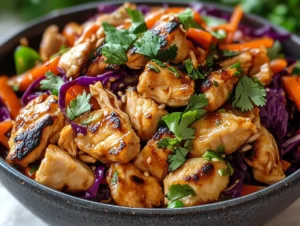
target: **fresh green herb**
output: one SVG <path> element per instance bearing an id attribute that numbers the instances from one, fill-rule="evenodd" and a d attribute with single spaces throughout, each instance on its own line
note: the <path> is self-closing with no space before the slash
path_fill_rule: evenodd
<path id="1" fill-rule="evenodd" d="M 69 119 L 73 120 L 77 117 L 84 113 L 85 113 L 91 109 L 90 100 L 91 96 L 89 93 L 87 96 L 87 94 L 84 90 L 83 94 L 79 95 L 73 100 L 71 101 L 70 105 L 67 109 L 67 114 L 69 118 Z"/>
<path id="2" fill-rule="evenodd" d="M 167 67 L 167 65 L 161 61 L 156 59 L 152 59 L 152 61 L 156 63 L 158 66 L 163 67 Z"/>
<path id="3" fill-rule="evenodd" d="M 114 171 L 113 177 L 112 177 L 111 181 L 111 185 L 117 185 L 118 181 L 118 171 Z"/>
<path id="4" fill-rule="evenodd" d="M 46 79 L 45 79 L 40 82 L 41 88 L 41 89 L 45 90 L 49 90 L 53 93 L 52 94 L 57 96 L 59 91 L 61 87 L 64 83 L 63 79 L 55 75 L 51 72 L 47 72 L 46 75 Z"/>
<path id="5" fill-rule="evenodd" d="M 277 40 L 276 40 L 273 45 L 272 47 L 267 49 L 267 53 L 270 60 L 272 60 L 278 58 L 278 56 L 282 48 L 281 43 Z"/>
<path id="6" fill-rule="evenodd" d="M 173 150 L 179 143 L 180 142 L 176 139 L 167 137 L 168 138 L 164 138 L 162 139 L 158 142 L 157 143 L 158 148 L 167 148 L 171 150 Z"/>
<path id="7" fill-rule="evenodd" d="M 37 171 L 39 167 L 37 165 L 33 165 L 30 169 L 29 173 L 31 176 Z"/>
<path id="8" fill-rule="evenodd" d="M 147 31 L 147 27 L 144 20 L 144 15 L 139 10 L 128 8 L 126 8 L 126 11 L 131 19 L 132 23 L 132 25 L 130 29 L 130 33 L 131 32 L 135 34 L 143 33 L 143 32 Z"/>
<path id="9" fill-rule="evenodd" d="M 174 200 L 174 201 L 168 203 L 167 209 L 168 208 L 179 208 L 184 207 L 184 205 L 182 201 L 178 200 Z"/>
<path id="10" fill-rule="evenodd" d="M 158 53 L 157 58 L 162 61 L 166 61 L 173 60 L 175 59 L 177 55 L 178 48 L 175 44 L 171 46 L 167 49 L 161 49 Z"/>
<path id="11" fill-rule="evenodd" d="M 242 76 L 239 81 L 236 87 L 235 92 L 233 104 L 236 108 L 237 106 L 242 112 L 251 110 L 254 106 L 264 106 L 266 102 L 266 91 L 263 85 L 253 79 L 252 79 L 247 76 Z"/>
<path id="12" fill-rule="evenodd" d="M 167 69 L 169 70 L 173 73 L 175 77 L 180 78 L 181 75 L 180 74 L 174 66 L 171 66 Z"/>
<path id="13" fill-rule="evenodd" d="M 184 61 L 184 65 L 189 77 L 194 80 L 200 79 L 204 79 L 204 76 L 198 71 L 200 70 L 195 69 L 192 63 L 191 59 L 188 59 Z"/>
<path id="14" fill-rule="evenodd" d="M 227 33 L 223 30 L 222 29 L 215 31 L 211 31 L 210 33 L 216 38 L 220 40 L 224 40 L 222 39 L 226 38 Z"/>
<path id="15" fill-rule="evenodd" d="M 206 160 L 209 161 L 224 161 L 224 160 L 220 155 L 220 154 L 215 151 L 211 150 L 207 150 L 202 157 Z"/>
<path id="16" fill-rule="evenodd" d="M 294 75 L 298 75 L 299 77 L 300 73 L 300 61 L 299 59 L 296 63 L 296 64 L 293 70 L 292 71 L 293 76 Z"/>
<path id="17" fill-rule="evenodd" d="M 219 87 L 219 83 L 218 82 L 214 80 L 213 83 L 213 84 L 215 87 Z"/>
<path id="18" fill-rule="evenodd" d="M 16 70 L 17 74 L 20 74 L 32 68 L 36 65 L 37 62 L 41 62 L 42 60 L 38 52 L 35 50 L 29 47 L 25 46 L 18 46 L 15 51 L 14 54 L 14 58 Z"/>
<path id="19" fill-rule="evenodd" d="M 211 44 L 211 46 L 209 48 L 209 52 L 206 58 L 206 67 L 208 68 L 212 68 L 214 66 L 215 62 L 216 61 L 218 56 L 217 55 L 217 46 L 215 44 Z"/>
<path id="20" fill-rule="evenodd" d="M 194 28 L 203 29 L 194 19 L 194 17 L 192 9 L 188 8 L 185 11 L 179 14 L 178 15 L 179 20 L 182 25 L 183 25 L 185 29 Z"/>
<path id="21" fill-rule="evenodd" d="M 233 57 L 238 55 L 242 53 L 238 51 L 223 50 L 222 49 L 221 55 L 222 53 L 223 57 Z"/>
<path id="22" fill-rule="evenodd" d="M 118 44 L 117 44 L 108 43 L 101 47 L 101 52 L 106 58 L 106 63 L 111 64 L 121 65 L 126 63 L 127 62 L 127 58 L 126 53 L 122 46 Z"/>
<path id="23" fill-rule="evenodd" d="M 202 17 L 206 23 L 207 27 L 212 27 L 227 23 L 227 21 L 223 19 L 211 16 L 202 16 Z"/>
<path id="24" fill-rule="evenodd" d="M 205 95 L 206 94 L 196 94 L 192 96 L 191 97 L 187 106 L 185 110 L 185 112 L 192 111 L 196 110 L 197 112 L 197 119 L 198 119 L 203 116 L 206 112 L 206 111 L 201 108 L 208 106 L 208 101 Z"/>
<path id="25" fill-rule="evenodd" d="M 20 87 L 18 86 L 20 85 L 12 85 L 12 87 L 10 87 L 14 90 L 12 91 L 18 92 Z"/>
<path id="26" fill-rule="evenodd" d="M 232 176 L 234 172 L 234 170 L 229 162 L 226 162 L 227 166 L 227 168 L 218 170 L 219 175 L 221 176 L 225 176 L 229 175 Z"/>
<path id="27" fill-rule="evenodd" d="M 147 66 L 149 70 L 151 70 L 157 73 L 161 72 L 160 71 L 160 69 L 156 66 L 153 64 L 148 64 L 148 66 Z"/>
<path id="28" fill-rule="evenodd" d="M 168 156 L 168 160 L 170 164 L 169 167 L 169 171 L 174 171 L 184 164 L 186 162 L 187 158 L 186 159 L 188 152 L 189 154 L 189 150 L 185 148 L 181 147 L 177 147 L 174 151 L 173 154 Z"/>
<path id="29" fill-rule="evenodd" d="M 168 208 L 184 207 L 183 206 L 183 204 L 180 200 L 180 199 L 190 195 L 193 196 L 197 195 L 196 194 L 194 190 L 187 184 L 182 185 L 180 184 L 174 184 L 176 185 L 171 185 L 169 188 L 169 190 L 166 196 L 169 201 Z M 175 203 L 173 202 L 179 201 L 181 202 L 179 202 Z"/>

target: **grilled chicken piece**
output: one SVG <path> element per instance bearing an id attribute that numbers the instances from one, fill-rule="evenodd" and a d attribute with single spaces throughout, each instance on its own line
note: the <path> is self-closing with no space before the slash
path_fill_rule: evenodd
<path id="1" fill-rule="evenodd" d="M 95 179 L 93 171 L 87 166 L 83 163 L 76 159 L 72 157 L 66 152 L 58 147 L 54 145 L 49 145 L 46 151 L 45 157 L 42 161 L 40 166 L 36 174 L 35 180 L 40 183 L 44 185 L 52 188 L 58 190 L 64 190 L 70 192 L 78 192 L 85 191 L 90 188 L 93 184 Z"/>
<path id="2" fill-rule="evenodd" d="M 249 71 L 252 65 L 252 54 L 248 50 L 243 52 L 237 56 L 227 59 L 224 61 L 220 63 L 221 69 L 226 69 L 234 64 L 239 63 L 240 63 L 243 70 L 244 74 L 248 75 L 249 73 Z"/>
<path id="3" fill-rule="evenodd" d="M 194 81 L 192 80 L 186 75 L 179 70 L 177 70 L 181 77 L 176 77 L 173 72 L 168 69 L 169 65 L 166 67 L 161 67 L 151 60 L 147 65 L 143 73 L 141 74 L 137 88 L 139 94 L 146 98 L 150 98 L 154 100 L 158 103 L 163 104 L 174 107 L 184 106 L 188 104 L 190 97 L 194 92 Z M 160 72 L 156 72 L 151 69 L 149 69 L 154 66 L 160 70 Z"/>
<path id="4" fill-rule="evenodd" d="M 132 125 L 138 136 L 143 140 L 147 141 L 152 138 L 156 131 L 159 120 L 160 121 L 161 117 L 167 115 L 168 113 L 164 108 L 160 106 L 151 99 L 149 98 L 144 98 L 136 93 L 133 89 L 126 89 L 126 95 L 125 110 L 129 117 Z"/>
<path id="5" fill-rule="evenodd" d="M 75 142 L 75 139 L 76 135 L 73 130 L 71 126 L 72 125 L 68 125 L 64 127 L 60 133 L 60 136 L 58 142 L 59 147 L 63 149 L 68 151 L 68 152 L 71 156 L 76 157 L 77 155 L 77 146 Z"/>
<path id="6" fill-rule="evenodd" d="M 75 78 L 79 76 L 80 72 L 84 65 L 87 61 L 91 50 L 91 46 L 90 42 L 83 42 L 85 43 L 75 45 L 67 52 L 62 55 L 60 60 L 58 66 L 63 69 L 66 73 L 67 78 L 71 78 L 69 77 Z"/>
<path id="7" fill-rule="evenodd" d="M 255 142 L 253 146 L 253 150 L 250 157 L 246 157 L 244 158 L 248 165 L 252 167 L 254 177 L 257 181 L 271 185 L 285 178 L 285 175 L 280 161 L 279 152 L 277 145 L 271 133 L 263 126 L 261 126 L 261 134 L 259 138 Z"/>
<path id="8" fill-rule="evenodd" d="M 265 47 L 262 47 L 258 49 L 251 49 L 250 51 L 253 57 L 253 64 L 250 71 L 250 76 L 256 78 L 264 85 L 269 85 L 272 80 L 273 74 L 270 68 L 269 59 L 268 54 L 267 56 L 267 51 Z"/>
<path id="9" fill-rule="evenodd" d="M 141 54 L 135 52 L 137 48 L 133 47 L 132 48 L 128 50 L 126 56 L 127 54 L 127 61 L 126 65 L 130 68 L 135 69 L 139 69 L 143 68 L 148 62 L 150 60 L 145 56 Z"/>
<path id="10" fill-rule="evenodd" d="M 193 189 L 196 195 L 194 196 L 187 196 L 180 199 L 183 203 L 185 207 L 199 205 L 213 202 L 218 200 L 221 192 L 226 189 L 229 182 L 229 175 L 221 176 L 219 175 L 218 170 L 222 170 L 227 168 L 227 165 L 223 162 L 219 161 L 209 162 L 202 158 L 193 158 L 186 161 L 182 167 L 173 172 L 169 173 L 163 181 L 164 185 L 164 189 L 165 195 L 168 194 L 170 186 L 180 184 L 182 185 L 187 184 Z M 165 204 L 168 205 L 168 200 L 165 198 Z"/>
<path id="11" fill-rule="evenodd" d="M 172 153 L 172 151 L 166 148 L 158 148 L 157 143 L 164 138 L 168 137 L 172 138 L 175 136 L 171 134 L 171 132 L 166 128 L 159 128 L 159 129 L 152 139 L 147 142 L 147 144 L 135 159 L 134 164 L 141 172 L 148 172 L 160 182 L 164 179 L 168 172 L 169 163 L 168 162 L 168 155 Z"/>
<path id="12" fill-rule="evenodd" d="M 106 59 L 103 55 L 99 55 L 101 56 L 98 56 L 93 60 L 92 61 L 88 68 L 87 72 L 85 73 L 89 76 L 96 76 L 104 73 L 109 70 L 118 70 L 119 68 L 119 66 L 117 65 L 111 65 L 107 63 L 105 63 Z"/>
<path id="13" fill-rule="evenodd" d="M 214 111 L 221 107 L 228 99 L 232 91 L 239 79 L 235 74 L 238 71 L 235 69 L 228 68 L 226 69 L 212 72 L 209 76 L 201 85 L 201 92 L 205 95 L 208 100 L 208 105 L 206 108 L 207 111 Z"/>
<path id="14" fill-rule="evenodd" d="M 57 142 L 59 138 L 59 133 L 64 126 L 65 120 L 58 106 L 58 101 L 56 96 L 52 95 L 43 94 L 28 103 L 28 105 L 21 110 L 14 124 L 9 142 L 10 150 L 7 157 L 7 161 L 12 164 L 15 164 L 19 166 L 26 167 L 30 164 L 43 157 L 45 149 L 49 143 L 53 144 Z"/>
<path id="15" fill-rule="evenodd" d="M 111 190 L 111 194 L 113 199 L 118 205 L 123 206 L 137 208 L 147 208 L 158 207 L 162 205 L 164 197 L 163 193 L 162 188 L 158 182 L 154 177 L 149 176 L 145 176 L 133 165 L 129 163 L 125 164 L 115 163 L 110 166 L 110 167 L 107 173 L 107 182 Z"/>
<path id="16" fill-rule="evenodd" d="M 97 23 L 101 25 L 104 22 L 106 22 L 116 27 L 123 24 L 126 19 L 129 19 L 129 16 L 126 11 L 126 8 L 136 9 L 136 5 L 134 4 L 128 3 L 126 2 L 116 10 L 115 11 L 111 13 L 105 14 L 100 15 L 96 20 Z"/>
<path id="17" fill-rule="evenodd" d="M 49 60 L 51 56 L 59 52 L 60 48 L 66 43 L 64 36 L 59 33 L 59 28 L 55 25 L 51 25 L 44 31 L 41 43 L 40 44 L 40 48 L 39 52 L 41 56 L 41 58 L 45 61 Z"/>
<path id="18" fill-rule="evenodd" d="M 190 153 L 192 157 L 200 157 L 208 150 L 216 150 L 220 145 L 224 146 L 225 152 L 226 154 L 230 154 L 234 152 L 249 140 L 253 141 L 252 137 L 256 135 L 259 131 L 256 126 L 252 123 L 250 118 L 246 118 L 238 117 L 229 113 L 225 113 L 217 112 L 208 114 L 199 120 L 193 123 L 191 127 L 196 129 L 195 134 L 195 138 L 193 142 L 193 149 Z"/>
<path id="19" fill-rule="evenodd" d="M 168 17 L 166 15 L 165 19 L 161 19 L 157 21 L 153 28 L 151 29 L 155 35 L 156 34 L 157 34 L 165 40 L 165 46 L 162 47 L 162 50 L 165 50 L 169 48 L 174 45 L 178 48 L 176 57 L 173 61 L 173 62 L 178 63 L 180 63 L 188 57 L 189 53 L 189 49 L 184 29 L 182 29 L 179 21 L 177 17 L 172 16 Z"/>

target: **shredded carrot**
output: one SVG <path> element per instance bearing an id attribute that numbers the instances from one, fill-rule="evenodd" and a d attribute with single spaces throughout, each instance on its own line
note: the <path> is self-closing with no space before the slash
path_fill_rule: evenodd
<path id="1" fill-rule="evenodd" d="M 82 32 L 82 26 L 76 23 L 72 22 L 70 23 L 68 23 L 64 28 L 62 33 L 63 35 L 66 39 L 69 46 L 74 46 L 75 42 L 78 37 Z"/>
<path id="2" fill-rule="evenodd" d="M 39 78 L 43 76 L 48 72 L 50 71 L 54 73 L 54 74 L 58 74 L 59 73 L 57 69 L 60 58 L 60 56 L 58 56 L 41 65 L 39 65 L 20 75 L 12 77 L 9 82 L 10 85 L 13 86 L 17 87 L 19 91 L 26 91 L 26 89 L 30 86 L 32 82 Z"/>
<path id="3" fill-rule="evenodd" d="M 187 37 L 189 37 L 193 39 L 199 43 L 206 49 L 208 49 L 211 43 L 212 43 L 213 37 L 210 33 L 199 29 L 193 28 L 189 28 L 186 33 Z"/>
<path id="4" fill-rule="evenodd" d="M 244 13 L 242 7 L 238 5 L 239 6 L 236 6 L 230 19 L 230 21 L 229 23 L 232 30 L 232 31 L 228 33 L 226 38 L 225 43 L 230 44 L 228 43 L 232 43 L 234 35 L 242 18 Z"/>
<path id="5" fill-rule="evenodd" d="M 284 59 L 283 59 L 277 58 L 279 59 L 275 59 L 270 62 L 270 68 L 273 73 L 278 73 L 287 67 L 287 61 Z"/>
<path id="6" fill-rule="evenodd" d="M 195 21 L 203 27 L 205 28 L 206 26 L 206 22 L 204 21 L 199 13 L 195 11 L 193 11 L 194 19 Z"/>
<path id="7" fill-rule="evenodd" d="M 283 76 L 282 79 L 283 85 L 288 95 L 292 101 L 294 101 L 295 104 L 299 111 L 300 109 L 300 76 Z"/>
<path id="8" fill-rule="evenodd" d="M 281 161 L 282 168 L 285 173 L 291 165 L 291 163 L 287 161 L 281 159 L 280 161 Z"/>
<path id="9" fill-rule="evenodd" d="M 267 47 L 265 48 L 270 48 L 273 46 L 274 40 L 270 38 L 260 38 L 262 39 L 258 39 L 251 41 L 239 44 L 227 44 L 221 45 L 218 47 L 222 50 L 240 51 L 247 49 L 254 48 L 259 48 L 262 46 Z"/>
<path id="10" fill-rule="evenodd" d="M 1 76 L 0 79 L 0 96 L 4 103 L 8 109 L 12 118 L 15 119 L 19 113 L 19 112 L 21 108 L 21 104 L 18 98 L 13 90 L 8 84 L 9 79 L 8 78 L 7 76 Z"/>
<path id="11" fill-rule="evenodd" d="M 0 143 L 6 147 L 8 150 L 9 148 L 8 141 L 9 139 L 5 134 L 12 128 L 13 124 L 14 123 L 10 120 L 6 120 L 8 121 L 4 121 L 0 123 Z"/>
<path id="12" fill-rule="evenodd" d="M 82 43 L 86 40 L 91 38 L 93 34 L 96 34 L 97 30 L 101 27 L 98 24 L 94 23 L 89 26 L 88 26 L 83 30 L 82 34 L 79 38 L 75 43 L 75 45 L 78 44 Z"/>
<path id="13" fill-rule="evenodd" d="M 242 196 L 245 196 L 253 193 L 263 189 L 265 188 L 264 186 L 260 186 L 248 185 L 243 184 L 241 194 L 242 192 Z"/>

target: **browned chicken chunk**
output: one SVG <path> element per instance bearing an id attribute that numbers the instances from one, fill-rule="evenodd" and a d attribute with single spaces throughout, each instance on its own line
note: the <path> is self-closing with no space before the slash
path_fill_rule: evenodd
<path id="1" fill-rule="evenodd" d="M 60 133 L 60 136 L 58 142 L 59 147 L 60 147 L 65 150 L 67 150 L 70 155 L 74 157 L 76 157 L 77 153 L 77 146 L 75 142 L 76 135 L 71 126 L 72 125 L 68 125 L 64 127 Z"/>
<path id="2" fill-rule="evenodd" d="M 177 68 L 177 71 L 180 75 L 180 77 L 176 77 L 176 76 L 173 72 L 169 70 L 169 65 L 165 67 L 161 67 L 151 60 L 147 65 L 144 71 L 139 78 L 139 82 L 137 87 L 138 93 L 144 97 L 153 99 L 158 103 L 163 104 L 174 107 L 183 106 L 187 105 L 191 96 L 194 92 L 194 81 L 189 78 L 188 76 L 181 72 Z M 156 72 L 150 69 L 153 65 L 158 68 L 159 68 L 160 72 Z"/>
<path id="3" fill-rule="evenodd" d="M 72 157 L 66 152 L 58 147 L 54 145 L 49 145 L 46 151 L 45 157 L 42 161 L 40 166 L 37 172 L 35 180 L 40 183 L 44 185 L 52 188 L 58 190 L 62 190 L 72 192 L 78 192 L 85 191 L 93 185 L 94 181 L 94 174 L 92 170 L 87 166 L 83 163 L 76 159 Z"/>
<path id="4" fill-rule="evenodd" d="M 47 94 L 43 94 L 30 102 L 28 105 L 21 110 L 14 124 L 9 142 L 10 150 L 7 157 L 7 161 L 10 163 L 25 167 L 37 160 L 43 157 L 45 149 L 49 143 L 53 144 L 57 142 L 59 138 L 59 133 L 64 126 L 64 117 L 59 108 L 57 97 L 53 95 L 49 96 Z"/>
<path id="5" fill-rule="evenodd" d="M 141 139 L 147 141 L 152 138 L 156 131 L 158 123 L 162 116 L 169 114 L 163 107 L 165 106 L 159 105 L 149 98 L 145 98 L 137 94 L 136 90 L 130 89 L 126 89 L 126 97 L 125 110 L 129 117 L 133 127 L 136 132 Z"/>
<path id="6" fill-rule="evenodd" d="M 252 167 L 253 171 L 254 178 L 258 181 L 268 184 L 273 184 L 285 178 L 285 174 L 284 174 L 280 160 L 278 147 L 271 133 L 263 126 L 261 126 L 261 134 L 259 138 L 255 141 L 252 152 L 250 151 L 251 156 L 245 158 L 245 162 Z"/>
<path id="7" fill-rule="evenodd" d="M 229 182 L 229 175 L 221 176 L 218 172 L 218 170 L 223 170 L 227 168 L 227 165 L 223 162 L 219 161 L 209 162 L 202 158 L 193 158 L 186 161 L 184 165 L 175 171 L 168 174 L 164 180 L 164 190 L 165 196 L 169 191 L 169 186 L 174 185 L 180 184 L 181 185 L 187 184 L 195 191 L 195 196 L 190 195 L 180 199 L 186 207 L 199 205 L 214 202 L 218 200 L 221 192 L 226 189 Z M 169 200 L 165 199 L 166 206 Z"/>
<path id="8" fill-rule="evenodd" d="M 223 146 L 226 154 L 230 154 L 234 152 L 244 144 L 252 137 L 258 133 L 259 131 L 249 118 L 238 117 L 232 114 L 223 112 L 217 112 L 208 114 L 202 118 L 192 124 L 191 127 L 196 129 L 195 134 L 195 138 L 193 142 L 193 149 L 190 153 L 192 157 L 200 157 L 208 150 L 217 150 L 218 146 Z"/>
<path id="9" fill-rule="evenodd" d="M 45 61 L 49 60 L 51 56 L 57 53 L 58 53 L 61 48 L 66 42 L 64 36 L 59 33 L 59 28 L 55 25 L 51 25 L 44 31 L 41 43 L 40 44 L 40 49 L 39 51 L 42 59 Z"/>
<path id="10" fill-rule="evenodd" d="M 107 173 L 107 182 L 111 190 L 112 197 L 117 204 L 121 206 L 131 207 L 138 208 L 147 208 L 158 207 L 162 205 L 164 196 L 162 188 L 158 182 L 154 177 L 148 176 L 144 176 L 136 167 L 129 163 L 125 164 L 115 163 L 110 166 L 110 167 Z"/>
<path id="11" fill-rule="evenodd" d="M 140 153 L 139 153 L 134 162 L 134 165 L 142 172 L 147 172 L 154 177 L 160 182 L 164 179 L 168 172 L 169 163 L 168 162 L 168 155 L 173 153 L 172 152 L 172 151 L 166 148 L 158 148 L 157 144 L 161 139 L 169 137 L 172 138 L 175 136 L 171 134 L 167 128 L 159 128 L 159 129 L 152 139 L 147 142 L 147 144 Z"/>
<path id="12" fill-rule="evenodd" d="M 241 67 L 243 70 L 244 74 L 248 75 L 249 73 L 249 71 L 252 65 L 252 56 L 249 50 L 243 52 L 237 56 L 235 56 L 231 58 L 227 59 L 224 61 L 220 63 L 221 69 L 223 69 L 223 70 L 233 65 L 233 64 L 240 63 Z"/>

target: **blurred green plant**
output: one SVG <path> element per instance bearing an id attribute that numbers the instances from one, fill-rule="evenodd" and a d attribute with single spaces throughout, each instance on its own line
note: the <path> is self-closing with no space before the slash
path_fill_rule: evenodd
<path id="1" fill-rule="evenodd" d="M 273 23 L 281 26 L 292 32 L 300 34 L 300 14 L 298 11 L 300 4 L 300 0 L 233 0 L 205 0 L 211 2 L 216 2 L 232 6 L 239 4 L 241 4 L 246 12 L 250 12 L 264 17 Z M 4 10 L 17 12 L 21 19 L 25 20 L 29 20 L 47 13 L 53 10 L 87 2 L 90 1 L 98 1 L 96 0 L 0 0 L 0 13 Z"/>

